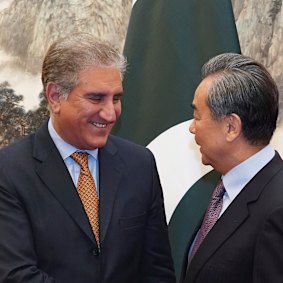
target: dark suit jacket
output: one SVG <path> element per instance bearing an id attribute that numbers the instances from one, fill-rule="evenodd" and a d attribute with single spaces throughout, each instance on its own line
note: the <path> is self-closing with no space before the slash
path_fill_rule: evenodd
<path id="1" fill-rule="evenodd" d="M 75 187 L 64 163 L 48 132 L 46 123 L 36 134 L 0 151 L 0 282 L 35 283 L 43 282 L 80 283 L 94 283 L 175 282 L 163 205 L 162 193 L 154 159 L 150 151 L 145 148 L 115 137 L 110 137 L 105 147 L 99 150 L 100 182 L 100 229 L 101 253 L 99 251 L 88 220 Z"/>
<path id="2" fill-rule="evenodd" d="M 214 226 L 205 239 L 192 260 L 185 279 L 184 283 L 276 283 L 283 282 L 283 163 L 277 152 L 276 155 L 246 186 L 242 191 L 230 205 Z M 185 269 L 186 263 L 183 264 Z"/>

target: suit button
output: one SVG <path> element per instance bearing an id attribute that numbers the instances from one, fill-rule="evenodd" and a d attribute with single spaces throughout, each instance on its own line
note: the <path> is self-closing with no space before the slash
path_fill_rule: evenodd
<path id="1" fill-rule="evenodd" d="M 92 254 L 95 256 L 99 255 L 99 250 L 96 248 L 95 247 L 92 251 Z"/>

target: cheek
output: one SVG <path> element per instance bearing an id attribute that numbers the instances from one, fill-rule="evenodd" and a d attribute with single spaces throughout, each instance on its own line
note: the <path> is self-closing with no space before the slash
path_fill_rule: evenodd
<path id="1" fill-rule="evenodd" d="M 195 128 L 195 140 L 197 144 L 203 147 L 205 147 L 213 142 L 214 136 L 213 138 L 214 133 L 209 132 L 209 130 L 201 125 L 197 125 Z"/>
<path id="2" fill-rule="evenodd" d="M 119 105 L 115 105 L 115 111 L 117 118 L 121 115 L 122 110 L 121 107 L 121 103 L 117 104 Z"/>
<path id="3" fill-rule="evenodd" d="M 203 142 L 203 140 L 200 133 L 196 128 L 194 133 L 195 139 L 195 141 L 197 145 L 201 145 Z"/>
<path id="4" fill-rule="evenodd" d="M 93 116 L 99 113 L 99 109 L 97 106 L 90 103 L 85 103 L 82 105 L 80 105 L 74 109 L 72 110 L 74 110 L 72 114 L 79 120 L 83 121 L 88 120 Z"/>
<path id="5" fill-rule="evenodd" d="M 202 132 L 205 132 L 201 124 L 199 123 L 195 123 L 193 128 L 195 136 L 200 136 L 204 133 Z"/>

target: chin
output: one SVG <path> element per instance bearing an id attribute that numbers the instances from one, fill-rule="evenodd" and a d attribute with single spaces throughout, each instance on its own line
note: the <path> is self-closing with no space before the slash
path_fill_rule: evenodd
<path id="1" fill-rule="evenodd" d="M 211 165 L 209 161 L 203 156 L 202 157 L 202 161 L 203 165 Z"/>
<path id="2" fill-rule="evenodd" d="M 105 146 L 107 142 L 108 138 L 108 137 L 106 138 L 99 138 L 97 139 L 96 137 L 95 143 L 89 143 L 89 144 L 92 149 L 101 148 Z"/>

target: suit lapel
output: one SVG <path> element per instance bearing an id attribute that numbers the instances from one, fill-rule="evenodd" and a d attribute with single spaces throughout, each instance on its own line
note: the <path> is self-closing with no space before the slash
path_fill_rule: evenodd
<path id="1" fill-rule="evenodd" d="M 36 172 L 53 195 L 61 204 L 70 216 L 80 228 L 92 241 L 96 243 L 95 239 L 86 215 L 77 192 L 67 168 L 49 134 L 47 128 L 47 123 L 37 133 L 35 137 L 33 157 L 37 160 L 36 167 Z"/>
<path id="2" fill-rule="evenodd" d="M 247 207 L 247 203 L 242 197 L 233 202 L 230 206 L 216 223 L 212 229 L 205 238 L 191 262 L 188 272 L 190 279 L 195 278 L 200 270 L 209 259 L 222 245 L 225 240 L 238 229 L 245 220 L 249 216 Z"/>
<path id="3" fill-rule="evenodd" d="M 269 181 L 282 167 L 282 161 L 278 154 L 276 153 L 275 157 L 249 182 L 227 209 L 216 223 L 199 248 L 190 265 L 188 272 L 191 283 L 204 265 L 209 259 L 222 245 L 245 221 L 249 216 L 248 204 L 255 202 L 266 185 Z"/>
<path id="4" fill-rule="evenodd" d="M 99 158 L 100 186 L 100 239 L 102 244 L 109 226 L 113 210 L 115 200 L 122 174 L 123 168 L 123 162 L 119 155 L 116 146 L 113 144 L 111 136 L 109 139 L 105 147 L 99 150 Z"/>

